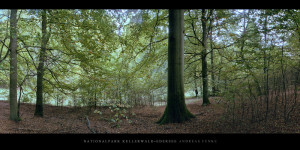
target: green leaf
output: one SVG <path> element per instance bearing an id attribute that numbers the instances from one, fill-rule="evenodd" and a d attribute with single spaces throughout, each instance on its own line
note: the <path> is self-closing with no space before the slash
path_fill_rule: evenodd
<path id="1" fill-rule="evenodd" d="M 131 124 L 133 122 L 131 120 L 127 120 L 129 121 L 127 122 Z"/>

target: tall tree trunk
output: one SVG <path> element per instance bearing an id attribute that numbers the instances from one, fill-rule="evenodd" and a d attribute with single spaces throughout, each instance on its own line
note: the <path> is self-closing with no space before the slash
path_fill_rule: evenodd
<path id="1" fill-rule="evenodd" d="M 266 58 L 268 57 L 267 54 L 266 49 L 267 51 L 267 22 L 268 16 L 266 14 L 266 10 L 265 12 L 264 29 L 265 30 L 264 33 L 264 39 L 265 41 L 264 45 L 265 45 L 263 50 L 264 60 L 264 69 L 263 67 L 264 75 L 264 91 L 266 106 L 266 110 L 265 119 L 267 122 L 268 117 L 269 107 L 269 76 L 268 72 L 269 64 L 269 60 Z"/>
<path id="2" fill-rule="evenodd" d="M 97 93 L 98 92 L 94 91 L 94 109 L 98 108 L 97 107 Z M 96 89 L 96 88 L 95 87 L 95 89 Z"/>
<path id="3" fill-rule="evenodd" d="M 281 98 L 282 96 L 282 105 L 283 103 L 283 99 L 284 101 L 283 109 L 284 113 L 283 111 L 284 115 L 283 113 L 284 118 L 284 122 L 287 123 L 288 119 L 287 118 L 287 90 L 286 85 L 287 87 L 286 78 L 286 69 L 284 68 L 284 64 L 285 65 L 283 61 L 284 55 L 284 43 L 285 41 L 284 36 L 282 42 L 281 57 L 280 62 L 282 81 L 283 92 Z"/>
<path id="4" fill-rule="evenodd" d="M 10 22 L 10 62 L 10 76 L 9 93 L 10 111 L 10 120 L 19 121 L 19 118 L 17 114 L 17 108 L 18 110 L 17 101 L 17 16 L 17 11 L 16 9 L 12 9 L 11 11 Z"/>
<path id="5" fill-rule="evenodd" d="M 212 36 L 212 28 L 211 26 L 210 35 L 210 45 L 211 53 L 210 51 L 211 55 L 210 59 L 211 61 L 211 72 L 212 88 L 212 94 L 210 95 L 215 96 L 216 96 L 217 90 L 215 80 L 215 75 L 214 60 L 214 55 L 213 46 L 212 41 L 213 43 Z M 211 20 L 210 23 L 210 27 L 212 23 L 212 22 Z"/>
<path id="6" fill-rule="evenodd" d="M 19 96 L 17 104 L 17 115 L 20 119 L 20 107 L 22 92 L 22 86 L 21 87 L 20 85 Z"/>
<path id="7" fill-rule="evenodd" d="M 221 79 L 221 72 L 222 68 L 219 68 L 218 71 L 218 79 L 216 80 L 220 81 Z M 218 90 L 221 94 L 223 91 L 224 90 L 220 88 L 222 87 L 218 87 L 217 91 Z M 218 64 L 222 64 L 223 62 L 223 57 L 220 58 L 220 63 Z"/>
<path id="8" fill-rule="evenodd" d="M 44 64 L 46 52 L 46 46 L 49 39 L 49 35 L 47 35 L 47 21 L 46 10 L 42 10 L 42 38 L 41 49 L 39 58 L 39 62 L 37 70 L 37 83 L 36 100 L 36 107 L 34 115 L 37 116 L 43 117 L 43 82 L 44 68 Z"/>
<path id="9" fill-rule="evenodd" d="M 194 73 L 194 81 L 195 89 L 196 99 L 198 97 L 198 93 L 197 80 L 197 74 L 196 69 L 197 71 L 197 67 L 195 64 Z"/>
<path id="10" fill-rule="evenodd" d="M 207 54 L 207 27 L 206 22 L 207 24 L 207 18 L 205 16 L 206 10 L 204 9 L 202 9 L 202 15 L 201 19 L 202 25 L 202 40 L 203 38 L 202 44 L 203 48 L 201 58 L 202 56 L 202 70 L 203 88 L 203 106 L 210 104 L 209 99 L 208 88 L 208 84 L 207 67 L 207 62 L 206 58 Z"/>
<path id="11" fill-rule="evenodd" d="M 170 123 L 178 123 L 183 122 L 190 119 L 195 116 L 190 113 L 186 107 L 185 103 L 183 75 L 184 75 L 184 40 L 183 36 L 184 26 L 184 10 L 169 10 L 169 26 L 168 61 L 168 84 L 167 101 L 167 105 L 163 115 L 157 123 L 161 124 Z"/>

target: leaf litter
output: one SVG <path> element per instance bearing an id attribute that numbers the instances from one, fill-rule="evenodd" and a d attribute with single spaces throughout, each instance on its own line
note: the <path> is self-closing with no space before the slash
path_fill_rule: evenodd
<path id="1" fill-rule="evenodd" d="M 22 121 L 16 122 L 9 120 L 9 103 L 6 101 L 0 101 L 0 133 L 22 133 L 45 134 L 49 133 L 60 134 L 66 134 L 92 133 L 90 129 L 92 129 L 97 133 L 105 133 L 103 134 L 118 133 L 124 134 L 128 133 L 132 134 L 155 133 L 161 134 L 186 133 L 200 134 L 213 133 L 283 133 L 299 133 L 299 126 L 295 122 L 288 125 L 277 123 L 279 122 L 273 123 L 273 126 L 266 126 L 254 124 L 246 127 L 237 128 L 224 124 L 224 118 L 223 116 L 225 109 L 219 98 L 216 102 L 213 97 L 210 99 L 211 104 L 207 106 L 201 106 L 201 101 L 197 101 L 187 104 L 187 109 L 197 117 L 183 123 L 174 123 L 162 125 L 159 125 L 155 123 L 163 114 L 165 106 L 141 106 L 130 108 L 126 111 L 126 119 L 124 116 L 121 121 L 115 122 L 111 121 L 111 117 L 115 114 L 106 107 L 99 107 L 90 111 L 88 115 L 89 123 L 89 127 L 87 126 L 86 113 L 88 109 L 87 107 L 73 108 L 75 107 L 61 107 L 48 105 L 44 105 L 44 117 L 35 117 L 34 115 L 35 105 L 31 104 L 22 103 L 20 113 Z M 299 113 L 294 117 L 299 119 Z"/>

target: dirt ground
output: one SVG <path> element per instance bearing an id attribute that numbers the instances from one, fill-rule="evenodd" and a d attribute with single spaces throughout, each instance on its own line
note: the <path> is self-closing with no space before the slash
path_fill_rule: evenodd
<path id="1" fill-rule="evenodd" d="M 56 134 L 81 133 L 120 133 L 124 134 L 129 133 L 193 133 L 231 133 L 232 131 L 240 133 L 247 131 L 250 133 L 263 132 L 269 132 L 259 128 L 253 129 L 253 131 L 244 130 L 236 131 L 230 127 L 226 127 L 222 126 L 221 118 L 224 111 L 224 108 L 218 99 L 212 97 L 210 100 L 212 104 L 207 106 L 201 106 L 201 100 L 187 103 L 187 107 L 196 117 L 184 123 L 177 123 L 162 125 L 157 124 L 154 122 L 158 121 L 164 112 L 165 106 L 151 107 L 150 106 L 136 107 L 127 110 L 126 115 L 128 119 L 123 118 L 118 124 L 111 121 L 111 116 L 114 115 L 109 108 L 105 107 L 97 108 L 103 114 L 93 113 L 95 109 L 92 109 L 88 116 L 86 116 L 87 108 L 59 107 L 47 105 L 44 105 L 44 117 L 34 117 L 35 104 L 21 104 L 20 115 L 22 121 L 16 122 L 9 120 L 9 103 L 6 101 L 0 101 L 0 133 L 52 133 Z M 281 130 L 278 132 L 285 131 L 292 133 L 299 133 L 299 128 L 296 123 L 296 127 L 289 127 L 291 130 Z"/>

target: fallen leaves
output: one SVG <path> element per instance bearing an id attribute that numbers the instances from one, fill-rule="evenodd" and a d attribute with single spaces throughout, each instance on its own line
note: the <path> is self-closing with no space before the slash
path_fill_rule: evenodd
<path id="1" fill-rule="evenodd" d="M 221 106 L 223 104 L 215 102 L 212 97 L 211 101 L 212 104 L 204 107 L 198 102 L 187 104 L 187 107 L 191 113 L 195 114 L 196 117 L 183 123 L 175 123 L 163 125 L 159 125 L 155 123 L 163 114 L 165 106 L 153 107 L 148 106 L 131 108 L 126 113 L 127 118 L 120 117 L 121 121 L 117 123 L 112 122 L 110 117 L 115 114 L 108 109 L 110 108 L 100 107 L 92 111 L 88 116 L 89 126 L 98 133 L 168 133 L 201 133 L 199 134 L 208 133 L 278 133 L 282 132 L 299 133 L 299 128 L 296 123 L 287 125 L 281 123 L 271 124 L 267 124 L 264 128 L 263 125 L 254 124 L 245 128 L 233 128 L 230 126 L 226 126 L 223 124 L 225 120 L 223 116 L 225 108 Z M 35 105 L 31 104 L 22 104 L 21 114 L 22 112 L 22 121 L 16 123 L 8 119 L 9 109 L 5 109 L 8 107 L 8 102 L 4 101 L 0 101 L 0 125 L 0 133 L 92 133 L 87 126 L 86 111 L 87 108 L 76 108 L 60 107 L 45 105 L 44 110 L 44 117 L 33 117 Z M 100 111 L 102 115 L 98 115 Z"/>

